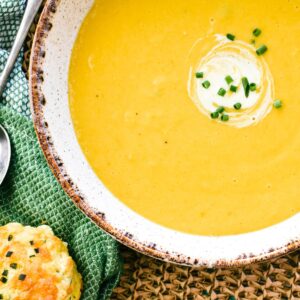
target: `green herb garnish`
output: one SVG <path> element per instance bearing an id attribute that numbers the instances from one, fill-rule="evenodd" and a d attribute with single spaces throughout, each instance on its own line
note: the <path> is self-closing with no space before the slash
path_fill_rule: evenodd
<path id="1" fill-rule="evenodd" d="M 242 104 L 240 103 L 235 103 L 233 107 L 237 110 L 239 110 L 242 106 Z"/>
<path id="2" fill-rule="evenodd" d="M 262 32 L 259 28 L 255 28 L 253 31 L 253 35 L 256 37 L 258 37 L 261 33 Z"/>
<path id="3" fill-rule="evenodd" d="M 238 87 L 233 85 L 230 86 L 230 91 L 233 92 L 237 92 Z"/>
<path id="4" fill-rule="evenodd" d="M 17 263 L 11 263 L 10 266 L 12 269 L 17 269 Z"/>
<path id="5" fill-rule="evenodd" d="M 210 86 L 211 85 L 209 81 L 207 80 L 203 82 L 202 85 L 205 89 L 208 89 Z"/>
<path id="6" fill-rule="evenodd" d="M 256 89 L 256 84 L 255 83 L 251 83 L 249 87 L 250 89 L 250 91 L 255 91 Z"/>
<path id="7" fill-rule="evenodd" d="M 30 243 L 30 245 L 33 245 L 34 243 L 35 242 L 31 240 Z"/>
<path id="8" fill-rule="evenodd" d="M 30 255 L 29 258 L 37 257 L 36 256 L 36 255 Z"/>
<path id="9" fill-rule="evenodd" d="M 6 254 L 6 257 L 11 257 L 13 253 L 12 251 L 8 251 Z"/>
<path id="10" fill-rule="evenodd" d="M 231 82 L 232 83 L 234 81 L 232 77 L 229 75 L 228 74 L 225 78 L 225 82 L 226 81 L 229 86 Z"/>
<path id="11" fill-rule="evenodd" d="M 24 281 L 26 277 L 26 274 L 20 274 L 18 278 L 19 280 Z"/>
<path id="12" fill-rule="evenodd" d="M 11 241 L 13 239 L 13 235 L 9 235 L 8 237 L 8 241 Z"/>
<path id="13" fill-rule="evenodd" d="M 282 106 L 282 101 L 278 99 L 273 102 L 273 106 L 277 109 L 281 108 Z"/>
<path id="14" fill-rule="evenodd" d="M 268 49 L 267 46 L 263 45 L 259 47 L 256 51 L 257 55 L 261 55 L 265 53 Z"/>
<path id="15" fill-rule="evenodd" d="M 218 92 L 218 96 L 219 95 L 223 97 L 226 93 L 226 90 L 224 88 L 220 88 Z"/>
<path id="16" fill-rule="evenodd" d="M 214 113 L 213 111 L 210 115 L 212 119 L 217 119 L 219 116 L 219 114 L 216 110 Z"/>
<path id="17" fill-rule="evenodd" d="M 7 282 L 7 278 L 5 277 L 1 277 L 0 281 L 3 283 L 6 283 Z"/>
<path id="18" fill-rule="evenodd" d="M 35 253 L 39 253 L 39 248 L 36 248 L 34 249 Z"/>
<path id="19" fill-rule="evenodd" d="M 224 121 L 225 122 L 229 120 L 229 115 L 225 114 L 224 113 L 221 117 L 221 121 Z"/>
<path id="20" fill-rule="evenodd" d="M 216 112 L 221 113 L 223 113 L 225 110 L 226 109 L 222 106 L 218 107 L 216 110 Z"/>
<path id="21" fill-rule="evenodd" d="M 249 82 L 247 78 L 248 77 L 243 77 L 242 79 L 242 83 L 244 90 L 245 96 L 247 97 L 249 96 L 250 88 Z"/>
<path id="22" fill-rule="evenodd" d="M 3 276 L 7 276 L 8 274 L 8 270 L 4 270 L 2 273 Z"/>
<path id="23" fill-rule="evenodd" d="M 226 36 L 229 40 L 234 41 L 235 39 L 235 35 L 228 33 Z"/>
<path id="24" fill-rule="evenodd" d="M 202 72 L 196 72 L 195 74 L 196 78 L 203 78 L 204 77 L 204 73 Z"/>
<path id="25" fill-rule="evenodd" d="M 2 294 L 0 294 L 0 299 L 4 299 Z"/>

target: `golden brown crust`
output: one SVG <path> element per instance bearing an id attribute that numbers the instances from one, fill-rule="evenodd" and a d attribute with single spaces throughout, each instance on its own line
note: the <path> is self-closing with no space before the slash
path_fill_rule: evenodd
<path id="1" fill-rule="evenodd" d="M 74 262 L 68 253 L 67 245 L 54 235 L 50 227 L 44 225 L 36 228 L 26 226 L 16 223 L 11 223 L 0 227 L 0 273 L 0 295 L 2 295 L 2 299 L 8 299 L 23 300 L 27 299 L 36 300 L 62 300 L 69 299 L 76 300 L 80 298 L 80 293 L 82 286 L 81 276 L 78 272 Z"/>

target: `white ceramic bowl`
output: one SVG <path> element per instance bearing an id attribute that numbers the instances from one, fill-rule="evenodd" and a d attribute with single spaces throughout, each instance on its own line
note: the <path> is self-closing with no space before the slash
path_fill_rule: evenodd
<path id="1" fill-rule="evenodd" d="M 300 217 L 297 215 L 277 225 L 256 232 L 239 235 L 219 237 L 198 236 L 181 233 L 168 229 L 153 223 L 137 214 L 127 207 L 109 192 L 90 167 L 77 141 L 73 127 L 68 104 L 68 71 L 72 48 L 78 31 L 84 18 L 93 4 L 93 0 L 48 0 L 38 26 L 32 52 L 30 81 L 32 112 L 36 131 L 42 148 L 51 169 L 66 192 L 80 209 L 105 231 L 126 245 L 138 251 L 163 260 L 189 265 L 238 266 L 283 254 L 298 247 L 300 232 Z M 217 220 L 221 227 L 223 220 Z"/>

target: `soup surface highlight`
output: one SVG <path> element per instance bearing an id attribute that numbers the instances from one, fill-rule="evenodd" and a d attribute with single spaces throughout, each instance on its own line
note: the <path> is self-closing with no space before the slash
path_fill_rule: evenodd
<path id="1" fill-rule="evenodd" d="M 254 231 L 284 220 L 300 211 L 300 107 L 299 102 L 300 32 L 300 0 L 237 1 L 233 0 L 165 0 L 161 1 L 139 0 L 96 0 L 79 33 L 72 55 L 69 78 L 70 109 L 78 140 L 86 157 L 95 172 L 110 191 L 129 207 L 141 215 L 163 226 L 187 233 L 207 235 L 226 235 Z M 262 45 L 268 46 L 263 53 L 255 53 Z M 256 27 L 262 31 L 257 37 L 253 33 Z M 224 79 L 227 74 L 233 81 Z"/>

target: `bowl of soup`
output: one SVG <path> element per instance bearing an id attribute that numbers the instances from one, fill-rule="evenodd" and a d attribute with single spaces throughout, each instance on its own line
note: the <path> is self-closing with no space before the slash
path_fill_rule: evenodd
<path id="1" fill-rule="evenodd" d="M 158 1 L 142 0 L 48 0 L 38 25 L 31 58 L 30 89 L 33 119 L 39 142 L 51 169 L 66 192 L 78 207 L 102 229 L 124 244 L 138 251 L 163 260 L 188 265 L 236 266 L 258 261 L 286 253 L 298 248 L 300 233 L 300 155 L 300 135 L 298 81 L 298 71 L 300 64 L 300 1 L 281 1 L 187 0 Z"/>

